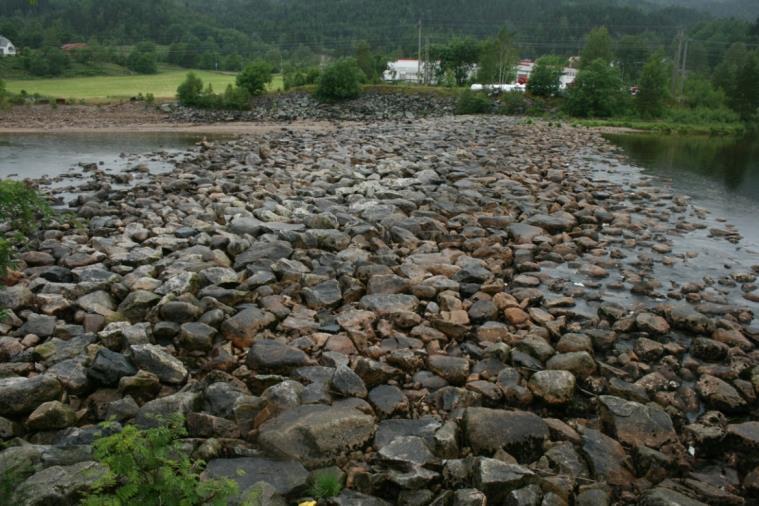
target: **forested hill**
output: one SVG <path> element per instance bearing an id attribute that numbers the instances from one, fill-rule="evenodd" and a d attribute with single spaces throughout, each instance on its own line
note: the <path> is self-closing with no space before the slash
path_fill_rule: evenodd
<path id="1" fill-rule="evenodd" d="M 129 44 L 146 40 L 166 44 L 185 39 L 217 38 L 220 30 L 235 44 L 244 44 L 239 35 L 258 43 L 287 50 L 303 45 L 310 49 L 337 53 L 351 50 L 354 41 L 361 39 L 384 51 L 406 51 L 416 47 L 416 22 L 422 18 L 424 38 L 436 42 L 453 34 L 480 36 L 493 34 L 505 24 L 526 44 L 549 49 L 574 46 L 592 26 L 606 24 L 613 33 L 637 33 L 648 29 L 658 34 L 669 36 L 677 27 L 691 25 L 704 18 L 703 13 L 680 7 L 659 8 L 644 2 L 621 0 L 259 0 L 39 0 L 32 6 L 25 0 L 1 0 L 0 5 L 0 32 L 24 46 L 37 47 L 49 43 L 96 39 L 104 43 Z"/>
<path id="2" fill-rule="evenodd" d="M 386 54 L 409 55 L 417 53 L 417 20 L 422 20 L 423 41 L 434 44 L 447 41 L 452 35 L 492 36 L 505 26 L 512 32 L 524 55 L 552 53 L 575 54 L 590 28 L 605 24 L 613 36 L 645 34 L 646 39 L 668 44 L 679 29 L 693 27 L 710 18 L 705 12 L 683 7 L 689 2 L 700 5 L 708 1 L 740 2 L 744 0 L 378 0 L 39 0 L 32 6 L 28 0 L 1 0 L 0 5 L 0 32 L 22 47 L 37 48 L 82 41 L 114 45 L 131 45 L 145 41 L 166 45 L 180 42 L 184 52 L 251 55 L 263 52 L 288 57 L 298 52 L 333 55 L 351 54 L 358 40 L 367 41 L 371 47 Z"/>

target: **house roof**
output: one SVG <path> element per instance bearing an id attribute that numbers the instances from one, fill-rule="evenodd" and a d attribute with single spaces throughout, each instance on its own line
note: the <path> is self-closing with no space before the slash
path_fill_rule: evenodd
<path id="1" fill-rule="evenodd" d="M 1 35 L 0 36 L 0 47 L 4 47 L 7 46 L 12 45 L 11 41 L 8 39 Z"/>

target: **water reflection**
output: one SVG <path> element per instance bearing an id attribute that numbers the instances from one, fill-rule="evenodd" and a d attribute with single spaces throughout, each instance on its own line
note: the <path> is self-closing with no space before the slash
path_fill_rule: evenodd
<path id="1" fill-rule="evenodd" d="M 727 192 L 742 195 L 759 203 L 759 139 L 752 137 L 742 139 L 677 136 L 659 136 L 647 134 L 608 135 L 611 141 L 622 147 L 633 162 L 653 173 L 672 178 L 675 186 L 684 185 L 684 189 L 690 188 L 699 189 L 699 178 L 720 183 Z"/>

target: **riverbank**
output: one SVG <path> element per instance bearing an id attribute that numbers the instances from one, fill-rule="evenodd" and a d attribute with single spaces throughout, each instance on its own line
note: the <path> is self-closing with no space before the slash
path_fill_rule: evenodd
<path id="1" fill-rule="evenodd" d="M 681 123 L 664 120 L 645 120 L 621 118 L 601 119 L 590 119 L 568 118 L 568 122 L 573 125 L 587 127 L 610 133 L 619 132 L 647 132 L 671 135 L 695 135 L 718 136 L 733 136 L 740 137 L 748 131 L 745 124 L 740 122 L 726 123 Z"/>
<path id="2" fill-rule="evenodd" d="M 293 501 L 307 496 L 310 472 L 333 465 L 348 484 L 335 504 L 366 504 L 499 503 L 530 497 L 537 503 L 586 504 L 688 501 L 743 503 L 757 492 L 759 356 L 757 265 L 711 262 L 706 275 L 688 237 L 729 246 L 741 240 L 728 224 L 711 225 L 705 212 L 644 177 L 615 173 L 623 157 L 594 131 L 485 116 L 337 124 L 336 130 L 300 132 L 285 128 L 226 142 L 207 142 L 185 154 L 170 173 L 150 174 L 136 168 L 126 189 L 123 176 L 95 166 L 70 180 L 80 193 L 70 207 L 80 225 L 54 224 L 31 241 L 19 264 L 19 284 L 0 293 L 0 304 L 10 309 L 0 340 L 0 437 L 13 443 L 0 454 L 0 468 L 22 456 L 35 466 L 21 471 L 12 503 L 71 500 L 94 486 L 85 475 L 58 487 L 49 481 L 89 462 L 96 423 L 151 425 L 151 417 L 183 413 L 189 433 L 188 451 L 208 462 L 207 476 L 232 478 L 244 490 L 266 480 L 266 493 Z"/>

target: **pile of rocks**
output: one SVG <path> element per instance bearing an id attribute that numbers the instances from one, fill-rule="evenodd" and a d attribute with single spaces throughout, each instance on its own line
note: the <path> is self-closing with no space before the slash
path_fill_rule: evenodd
<path id="1" fill-rule="evenodd" d="M 701 227 L 687 201 L 653 185 L 632 186 L 595 177 L 588 152 L 614 160 L 602 138 L 587 130 L 518 124 L 505 117 L 481 117 L 343 126 L 332 132 L 280 132 L 214 145 L 205 142 L 172 173 L 153 176 L 129 190 L 113 190 L 108 173 L 92 170 L 89 189 L 71 204 L 87 227 L 57 226 L 44 231 L 21 257 L 19 283 L 0 292 L 0 305 L 10 310 L 0 329 L 0 436 L 8 447 L 0 453 L 0 472 L 20 474 L 12 504 L 68 503 L 87 491 L 105 470 L 92 459 L 91 444 L 102 420 L 153 426 L 157 416 L 185 415 L 192 455 L 208 461 L 206 476 L 236 479 L 242 491 L 258 486 L 267 504 L 280 504 L 307 496 L 309 479 L 326 468 L 345 477 L 349 487 L 331 502 L 340 505 L 613 504 L 742 504 L 759 493 L 759 427 L 756 396 L 759 389 L 759 328 L 752 315 L 757 305 L 741 295 L 755 292 L 759 265 L 688 283 L 662 275 L 670 266 L 687 264 L 690 256 L 679 252 L 682 235 Z"/>
<path id="2" fill-rule="evenodd" d="M 363 93 L 358 99 L 334 103 L 320 102 L 310 94 L 301 92 L 271 94 L 256 98 L 250 111 L 225 111 L 196 109 L 170 104 L 164 106 L 169 113 L 171 121 L 181 123 L 213 123 L 235 121 L 285 121 L 308 120 L 341 120 L 356 121 L 379 120 L 406 120 L 418 118 L 450 115 L 454 112 L 456 100 L 454 96 L 435 93 L 400 92 L 384 92 L 371 91 Z"/>

